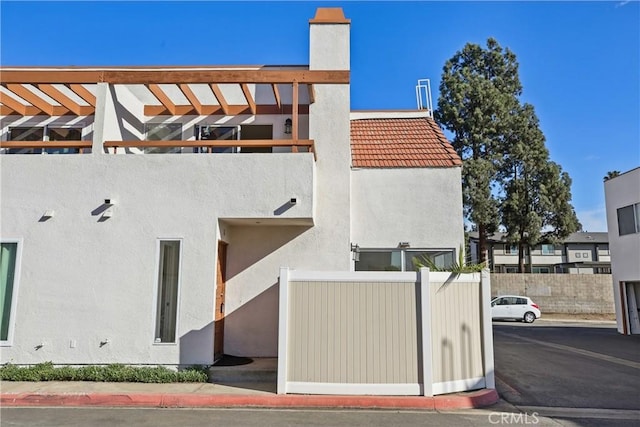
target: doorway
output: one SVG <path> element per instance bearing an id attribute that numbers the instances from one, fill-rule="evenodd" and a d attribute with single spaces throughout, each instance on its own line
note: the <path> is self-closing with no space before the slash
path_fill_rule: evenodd
<path id="1" fill-rule="evenodd" d="M 222 358 L 224 353 L 224 329 L 225 307 L 226 270 L 227 247 L 227 243 L 222 241 L 218 241 L 216 275 L 216 279 L 214 325 L 214 363 Z"/>
<path id="2" fill-rule="evenodd" d="M 640 334 L 640 282 L 625 282 L 626 290 L 626 303 L 627 313 L 622 313 L 628 315 L 629 325 L 629 334 Z"/>

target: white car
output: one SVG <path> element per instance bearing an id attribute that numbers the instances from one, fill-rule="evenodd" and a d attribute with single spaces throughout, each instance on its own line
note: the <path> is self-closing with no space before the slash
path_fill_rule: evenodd
<path id="1" fill-rule="evenodd" d="M 533 302 L 529 297 L 523 296 L 504 295 L 494 298 L 491 302 L 492 319 L 512 319 L 521 320 L 526 323 L 531 323 L 542 316 L 538 305 Z"/>

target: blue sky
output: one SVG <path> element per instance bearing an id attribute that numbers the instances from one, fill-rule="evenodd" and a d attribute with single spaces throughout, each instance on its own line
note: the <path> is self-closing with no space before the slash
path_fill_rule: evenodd
<path id="1" fill-rule="evenodd" d="M 434 103 L 436 103 L 443 64 L 469 41 L 484 45 L 489 36 L 517 54 L 523 88 L 523 100 L 535 106 L 552 160 L 561 165 L 572 177 L 573 204 L 586 231 L 606 231 L 603 177 L 610 170 L 627 171 L 640 165 L 640 3 L 635 1 L 585 2 L 416 2 L 282 2 L 208 1 L 186 2 L 76 2 L 17 2 L 3 0 L 0 4 L 0 63 L 4 65 L 163 65 L 308 64 L 308 20 L 314 16 L 317 7 L 342 7 L 351 24 L 351 109 L 416 109 L 415 88 L 418 79 L 430 78 Z"/>

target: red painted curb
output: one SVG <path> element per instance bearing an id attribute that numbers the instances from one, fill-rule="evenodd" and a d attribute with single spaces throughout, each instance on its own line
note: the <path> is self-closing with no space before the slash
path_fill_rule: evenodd
<path id="1" fill-rule="evenodd" d="M 499 401 L 499 395 L 495 389 L 485 389 L 463 394 L 447 395 L 434 396 L 436 410 L 467 409 L 480 408 L 492 405 Z"/>
<path id="2" fill-rule="evenodd" d="M 335 408 L 382 408 L 439 410 L 454 409 L 468 409 L 484 407 L 496 403 L 499 398 L 495 390 L 486 389 L 464 394 L 443 395 L 434 397 L 408 396 L 345 396 L 323 395 L 229 395 L 183 394 L 135 393 L 119 394 L 93 393 L 59 393 L 55 394 L 21 393 L 6 393 L 0 395 L 0 405 L 5 406 L 108 406 L 175 407 L 256 407 L 279 408 L 326 407 Z"/>

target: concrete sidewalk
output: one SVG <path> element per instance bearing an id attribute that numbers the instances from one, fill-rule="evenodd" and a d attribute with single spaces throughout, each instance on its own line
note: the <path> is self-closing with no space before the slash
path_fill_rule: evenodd
<path id="1" fill-rule="evenodd" d="M 12 382 L 2 381 L 0 385 L 0 406 L 95 406 L 118 407 L 251 407 L 276 408 L 368 408 L 442 410 L 483 408 L 498 403 L 499 397 L 495 389 L 487 389 L 429 397 L 415 396 L 345 396 L 323 395 L 279 395 L 275 393 L 275 383 L 260 383 L 227 385 L 207 383 L 182 383 L 160 384 L 128 383 L 68 382 Z"/>

